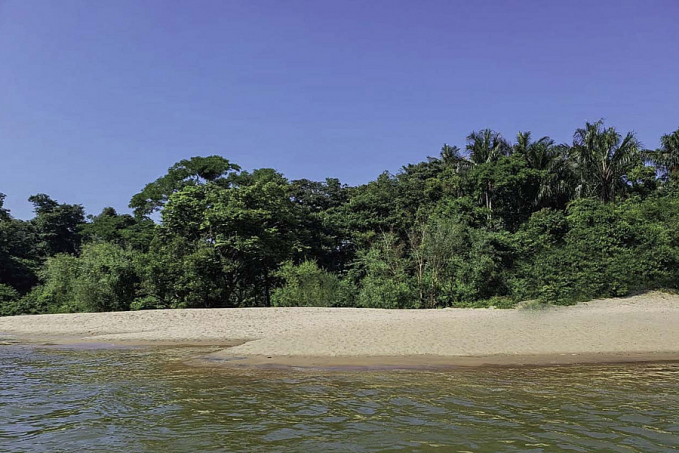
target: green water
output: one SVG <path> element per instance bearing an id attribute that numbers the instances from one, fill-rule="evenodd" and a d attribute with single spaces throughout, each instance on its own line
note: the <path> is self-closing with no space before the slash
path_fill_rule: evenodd
<path id="1" fill-rule="evenodd" d="M 416 452 L 679 452 L 679 364 L 666 364 L 533 368 L 503 368 L 460 371 L 399 371 L 343 372 L 208 369 L 185 366 L 186 359 L 210 350 L 191 348 L 144 349 L 57 349 L 9 345 L 0 347 L 0 451 L 5 452 L 357 452 L 397 451 Z"/>

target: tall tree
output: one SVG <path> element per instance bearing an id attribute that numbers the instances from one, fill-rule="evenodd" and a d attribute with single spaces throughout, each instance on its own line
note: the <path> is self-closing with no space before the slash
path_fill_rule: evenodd
<path id="1" fill-rule="evenodd" d="M 566 202 L 571 199 L 576 183 L 572 169 L 567 160 L 568 152 L 568 145 L 557 145 L 554 140 L 546 136 L 536 141 L 531 140 L 531 132 L 518 132 L 517 140 L 513 147 L 514 155 L 522 157 L 530 168 L 542 172 L 538 194 L 535 200 L 535 204 L 541 206 L 558 206 L 565 207 Z"/>
<path id="2" fill-rule="evenodd" d="M 501 134 L 490 129 L 484 129 L 477 132 L 472 132 L 467 138 L 466 150 L 470 153 L 470 162 L 474 165 L 492 164 L 496 163 L 499 159 L 510 155 L 512 150 L 511 146 L 501 135 Z M 483 192 L 483 200 L 489 212 L 489 217 L 493 210 L 492 199 L 493 188 L 492 181 L 488 181 Z"/>
<path id="3" fill-rule="evenodd" d="M 536 141 L 532 140 L 530 131 L 526 132 L 519 132 L 517 135 L 517 141 L 513 146 L 513 153 L 523 156 L 526 161 L 531 168 L 539 170 L 547 170 L 551 166 L 553 159 L 561 157 L 554 140 L 546 136 Z"/>
<path id="4" fill-rule="evenodd" d="M 665 172 L 670 178 L 675 179 L 679 178 L 679 129 L 670 134 L 666 134 L 661 137 L 661 144 L 660 148 L 653 152 L 647 154 L 651 162 L 652 162 Z"/>
<path id="5" fill-rule="evenodd" d="M 296 206 L 291 198 L 288 181 L 272 169 L 260 169 L 251 173 L 245 172 L 233 177 L 228 188 L 213 181 L 203 185 L 192 185 L 172 194 L 162 212 L 162 223 L 157 240 L 152 244 L 151 253 L 159 258 L 154 271 L 157 281 L 162 283 L 164 295 L 158 299 L 169 299 L 170 305 L 215 307 L 213 306 L 270 305 L 270 292 L 275 283 L 275 272 L 282 263 L 292 258 L 295 251 L 300 248 Z M 167 278 L 167 272 L 174 273 Z"/>
<path id="6" fill-rule="evenodd" d="M 442 147 L 438 157 L 427 156 L 427 163 L 439 170 L 449 168 L 453 168 L 457 170 L 466 163 L 466 160 L 462 154 L 460 148 L 456 146 L 451 146 L 446 143 Z M 404 167 L 404 169 L 408 169 L 409 167 Z"/>
<path id="7" fill-rule="evenodd" d="M 471 162 L 475 164 L 479 164 L 495 162 L 504 156 L 510 155 L 512 151 L 510 144 L 503 138 L 501 134 L 490 129 L 484 129 L 480 131 L 475 131 L 468 135 L 466 149 L 469 153 Z"/>
<path id="8" fill-rule="evenodd" d="M 156 224 L 150 219 L 142 217 L 134 217 L 128 214 L 118 214 L 114 208 L 106 206 L 98 216 L 88 216 L 89 222 L 81 226 L 81 230 L 84 240 L 92 242 L 108 242 L 116 244 L 126 249 L 130 248 L 142 251 L 147 251 L 154 234 Z"/>
<path id="9" fill-rule="evenodd" d="M 242 174 L 235 178 L 233 187 L 219 191 L 212 191 L 208 197 L 208 203 L 211 208 L 206 211 L 205 223 L 215 236 L 215 246 L 219 253 L 239 262 L 254 286 L 260 286 L 263 290 L 264 302 L 268 307 L 271 303 L 270 295 L 274 282 L 274 273 L 282 263 L 291 258 L 294 251 L 301 246 L 297 234 L 297 217 L 295 206 L 290 196 L 289 182 L 279 173 L 272 169 L 265 168 Z"/>
<path id="10" fill-rule="evenodd" d="M 574 136 L 571 154 L 580 179 L 580 184 L 577 189 L 581 196 L 595 196 L 605 203 L 614 201 L 628 189 L 627 182 L 625 178 L 628 172 L 640 163 L 641 145 L 632 132 L 627 133 L 624 137 L 613 127 L 606 128 L 602 119 L 594 123 L 587 122 L 584 128 L 577 129 Z"/>
<path id="11" fill-rule="evenodd" d="M 339 272 L 350 259 L 351 249 L 349 245 L 349 237 L 334 213 L 349 200 L 349 192 L 347 186 L 340 183 L 339 179 L 329 178 L 322 182 L 311 181 L 307 179 L 295 180 L 290 183 L 289 191 L 291 199 L 295 205 L 295 213 L 297 217 L 298 233 L 299 242 L 301 247 L 299 251 L 299 261 L 314 260 L 324 269 L 331 269 Z"/>
<path id="12" fill-rule="evenodd" d="M 37 281 L 36 273 L 41 263 L 36 246 L 35 231 L 31 223 L 12 218 L 8 210 L 3 208 L 4 194 L 0 194 L 0 286 L 6 285 L 21 293 L 28 291 Z"/>
<path id="13" fill-rule="evenodd" d="M 206 157 L 196 157 L 178 162 L 168 169 L 168 173 L 155 181 L 146 185 L 142 191 L 132 197 L 128 207 L 133 208 L 136 216 L 146 216 L 162 208 L 167 201 L 169 196 L 187 186 L 216 181 L 226 176 L 231 172 L 236 172 L 240 170 L 239 166 L 220 156 L 215 155 Z"/>
<path id="14" fill-rule="evenodd" d="M 44 256 L 52 256 L 59 253 L 77 254 L 80 248 L 81 241 L 80 228 L 85 221 L 84 206 L 73 204 L 60 204 L 45 194 L 37 194 L 29 197 L 29 201 L 34 205 L 35 217 L 32 221 L 36 231 L 38 242 L 38 248 Z"/>

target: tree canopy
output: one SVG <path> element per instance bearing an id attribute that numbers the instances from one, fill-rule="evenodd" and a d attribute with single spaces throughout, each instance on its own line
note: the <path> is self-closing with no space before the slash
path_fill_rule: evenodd
<path id="1" fill-rule="evenodd" d="M 196 157 L 178 162 L 168 169 L 167 174 L 146 185 L 142 191 L 134 195 L 129 203 L 129 207 L 134 209 L 135 215 L 140 216 L 148 215 L 162 208 L 171 194 L 178 191 L 187 186 L 200 184 L 204 182 L 213 182 L 228 175 L 232 171 L 240 170 L 239 166 L 231 163 L 221 156 L 214 155 L 206 157 Z"/>
<path id="2" fill-rule="evenodd" d="M 4 206 L 5 195 L 0 192 L 0 314 L 200 307 L 293 306 L 350 306 L 392 308 L 426 308 L 456 306 L 510 306 L 527 299 L 563 304 L 650 288 L 679 289 L 679 129 L 662 136 L 659 150 L 645 150 L 632 132 L 622 133 L 598 120 L 576 130 L 571 144 L 559 144 L 549 137 L 519 131 L 513 144 L 489 128 L 467 135 L 464 149 L 445 143 L 437 155 L 404 166 L 395 174 L 385 172 L 363 185 L 350 187 L 331 177 L 321 181 L 291 180 L 272 168 L 245 171 L 222 156 L 194 157 L 177 163 L 131 198 L 132 216 L 109 207 L 87 218 L 82 205 L 61 203 L 42 193 L 29 197 L 36 215 L 29 221 L 15 220 Z"/>

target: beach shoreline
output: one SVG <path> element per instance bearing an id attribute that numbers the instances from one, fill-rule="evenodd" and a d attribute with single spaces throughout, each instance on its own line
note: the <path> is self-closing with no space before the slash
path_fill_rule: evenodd
<path id="1" fill-rule="evenodd" d="M 201 359 L 203 365 L 250 367 L 363 368 L 408 368 L 541 365 L 565 365 L 569 364 L 679 361 L 679 296 L 653 292 L 626 298 L 598 300 L 567 307 L 555 307 L 539 310 L 516 309 L 512 310 L 484 309 L 390 310 L 347 308 L 277 308 L 199 309 L 19 316 L 0 318 L 0 336 L 13 342 L 55 345 L 186 346 L 216 346 L 224 348 Z"/>
<path id="2" fill-rule="evenodd" d="M 504 354 L 481 356 L 331 356 L 234 356 L 225 351 L 221 351 L 187 362 L 192 365 L 202 367 L 258 368 L 267 369 L 301 369 L 343 371 L 417 370 L 455 370 L 481 368 L 528 367 L 542 367 L 586 365 L 657 363 L 679 363 L 679 352 L 619 353 L 536 355 L 510 355 Z"/>

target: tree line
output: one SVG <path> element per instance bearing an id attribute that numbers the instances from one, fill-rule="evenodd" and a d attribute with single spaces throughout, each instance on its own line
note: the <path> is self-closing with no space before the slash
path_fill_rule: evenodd
<path id="1" fill-rule="evenodd" d="M 82 205 L 59 203 L 43 193 L 29 197 L 36 215 L 29 221 L 16 220 L 3 206 L 5 195 L 0 193 L 0 314 L 45 313 L 199 307 L 298 306 L 348 306 L 390 308 L 427 308 L 457 306 L 510 306 L 527 299 L 563 304 L 654 288 L 676 289 L 679 285 L 679 129 L 662 137 L 659 150 L 644 149 L 633 133 L 622 134 L 599 120 L 575 131 L 571 144 L 559 144 L 548 137 L 535 139 L 530 132 L 520 132 L 512 143 L 490 128 L 470 133 L 463 149 L 445 144 L 438 155 L 404 167 L 396 174 L 384 173 L 365 185 L 350 187 L 335 179 L 290 181 L 272 168 L 245 171 L 222 156 L 196 157 L 176 163 L 165 175 L 148 184 L 130 200 L 131 216 L 106 207 L 99 215 L 86 217 Z M 150 219 L 157 212 L 160 222 Z"/>

